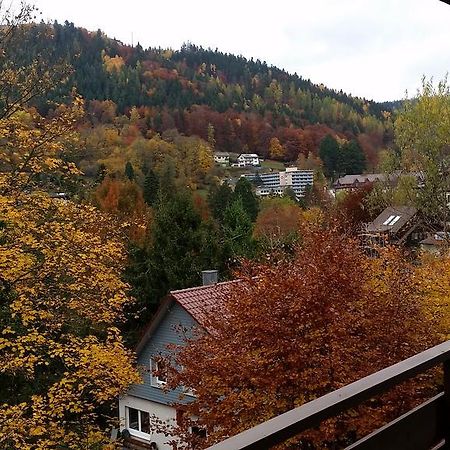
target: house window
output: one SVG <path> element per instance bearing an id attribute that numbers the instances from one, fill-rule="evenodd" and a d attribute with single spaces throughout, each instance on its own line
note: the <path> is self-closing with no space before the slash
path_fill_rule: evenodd
<path id="1" fill-rule="evenodd" d="M 136 408 L 127 407 L 127 428 L 138 431 L 143 433 L 150 434 L 150 415 L 148 412 L 135 409 Z"/>
<path id="2" fill-rule="evenodd" d="M 151 381 L 151 385 L 157 387 L 161 387 L 167 384 L 167 377 L 165 373 L 164 367 L 163 367 L 161 362 L 156 361 L 155 359 L 151 358 L 150 363 Z M 156 372 L 159 372 L 158 375 L 155 375 Z"/>
<path id="3" fill-rule="evenodd" d="M 206 429 L 198 426 L 192 426 L 191 429 L 191 433 L 196 436 L 200 438 L 206 438 L 207 436 L 207 434 Z"/>
<path id="4" fill-rule="evenodd" d="M 392 226 L 402 217 L 400 216 L 391 215 L 383 224 L 383 225 Z"/>
<path id="5" fill-rule="evenodd" d="M 383 224 L 384 225 L 389 225 L 390 222 L 392 222 L 390 221 L 396 217 L 394 215 L 390 215 L 392 216 L 388 216 L 390 217 L 386 220 L 385 221 Z"/>

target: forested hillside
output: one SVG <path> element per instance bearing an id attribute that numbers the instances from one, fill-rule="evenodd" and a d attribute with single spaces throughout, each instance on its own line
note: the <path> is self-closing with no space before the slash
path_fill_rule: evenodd
<path id="1" fill-rule="evenodd" d="M 196 135 L 206 140 L 214 140 L 216 150 L 240 152 L 248 150 L 267 157 L 270 139 L 277 137 L 285 150 L 279 159 L 287 161 L 295 161 L 300 153 L 316 153 L 320 142 L 329 133 L 344 139 L 357 138 L 365 153 L 370 166 L 377 164 L 377 151 L 390 140 L 390 134 L 389 107 L 332 90 L 259 61 L 186 44 L 179 50 L 155 48 L 143 49 L 139 44 L 132 47 L 107 37 L 99 31 L 90 32 L 67 22 L 63 25 L 57 23 L 30 25 L 26 30 L 28 42 L 23 57 L 28 61 L 38 56 L 53 62 L 67 63 L 72 69 L 71 74 L 51 97 L 53 101 L 66 102 L 73 86 L 86 101 L 92 124 L 112 122 L 118 114 L 129 114 L 134 106 L 141 119 L 140 126 L 144 136 L 149 131 L 159 133 L 175 128 L 186 136 Z M 45 114 L 51 106 L 48 96 L 34 100 Z"/>

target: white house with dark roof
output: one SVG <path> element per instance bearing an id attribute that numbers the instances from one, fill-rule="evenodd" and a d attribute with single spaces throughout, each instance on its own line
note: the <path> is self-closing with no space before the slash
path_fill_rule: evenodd
<path id="1" fill-rule="evenodd" d="M 242 167 L 255 166 L 259 166 L 260 164 L 260 160 L 258 155 L 256 154 L 240 154 L 238 158 L 237 159 L 237 166 Z"/>
<path id="2" fill-rule="evenodd" d="M 230 161 L 230 154 L 227 152 L 214 152 L 214 159 L 215 163 L 222 165 L 229 165 Z"/>
<path id="3" fill-rule="evenodd" d="M 151 417 L 154 415 L 170 424 L 175 424 L 182 411 L 177 411 L 173 404 L 190 401 L 188 392 L 184 392 L 180 389 L 167 392 L 163 391 L 166 379 L 154 375 L 153 371 L 158 370 L 154 357 L 168 352 L 167 344 L 183 345 L 183 338 L 177 330 L 180 326 L 188 330 L 197 327 L 204 327 L 205 320 L 207 313 L 225 299 L 233 282 L 214 283 L 214 277 L 208 281 L 213 284 L 170 292 L 162 301 L 160 306 L 153 319 L 149 324 L 136 348 L 138 366 L 142 368 L 143 383 L 139 385 L 133 385 L 125 395 L 119 399 L 120 430 L 130 443 L 136 448 L 149 448 L 150 443 L 154 443 L 158 450 L 171 450 L 171 446 L 167 444 L 168 438 L 162 434 L 151 433 Z M 206 276 L 211 275 L 211 271 L 206 271 Z M 180 399 L 180 394 L 184 394 L 184 398 Z"/>

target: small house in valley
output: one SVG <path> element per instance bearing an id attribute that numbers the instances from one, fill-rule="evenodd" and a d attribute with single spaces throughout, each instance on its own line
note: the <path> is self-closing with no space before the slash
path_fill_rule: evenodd
<path id="1" fill-rule="evenodd" d="M 221 165 L 228 166 L 230 162 L 230 154 L 227 152 L 215 152 L 214 155 L 214 162 L 217 164 Z"/>
<path id="2" fill-rule="evenodd" d="M 238 167 L 259 166 L 260 164 L 260 160 L 258 155 L 256 154 L 240 154 L 238 158 L 237 159 L 237 165 Z"/>

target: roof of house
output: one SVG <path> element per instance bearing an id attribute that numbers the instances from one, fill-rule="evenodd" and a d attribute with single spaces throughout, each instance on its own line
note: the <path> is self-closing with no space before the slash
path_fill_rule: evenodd
<path id="1" fill-rule="evenodd" d="M 239 157 L 254 158 L 258 158 L 260 157 L 256 154 L 240 154 Z"/>
<path id="2" fill-rule="evenodd" d="M 223 282 L 210 285 L 196 287 L 174 291 L 170 291 L 168 295 L 163 299 L 157 311 L 145 329 L 141 338 L 137 345 L 135 350 L 138 355 L 141 352 L 150 338 L 156 330 L 164 318 L 174 302 L 176 302 L 188 312 L 200 326 L 205 326 L 205 322 L 209 313 L 213 312 L 215 307 L 220 305 L 226 298 L 228 293 L 230 292 L 231 286 L 241 281 L 235 280 L 233 281 Z"/>
<path id="3" fill-rule="evenodd" d="M 168 294 L 185 309 L 200 325 L 204 325 L 207 314 L 211 312 L 225 300 L 230 291 L 231 286 L 237 282 L 238 280 L 234 281 L 223 282 L 205 286 L 195 287 L 176 291 L 172 291 Z"/>
<path id="4" fill-rule="evenodd" d="M 420 242 L 420 244 L 425 245 L 442 246 L 445 242 L 445 241 L 450 239 L 450 233 L 448 232 L 446 233 L 442 231 L 440 231 L 432 234 Z"/>
<path id="5" fill-rule="evenodd" d="M 227 152 L 214 152 L 214 155 L 220 157 L 228 157 L 231 155 Z"/>
<path id="6" fill-rule="evenodd" d="M 392 206 L 386 208 L 375 220 L 367 225 L 367 232 L 387 232 L 396 233 L 418 213 L 415 207 L 399 206 L 392 207 Z"/>
<path id="7" fill-rule="evenodd" d="M 363 183 L 379 181 L 383 181 L 387 178 L 385 174 L 380 173 L 378 174 L 368 174 L 346 175 L 341 177 L 334 183 L 336 186 L 343 185 L 352 185 L 356 183 Z"/>

